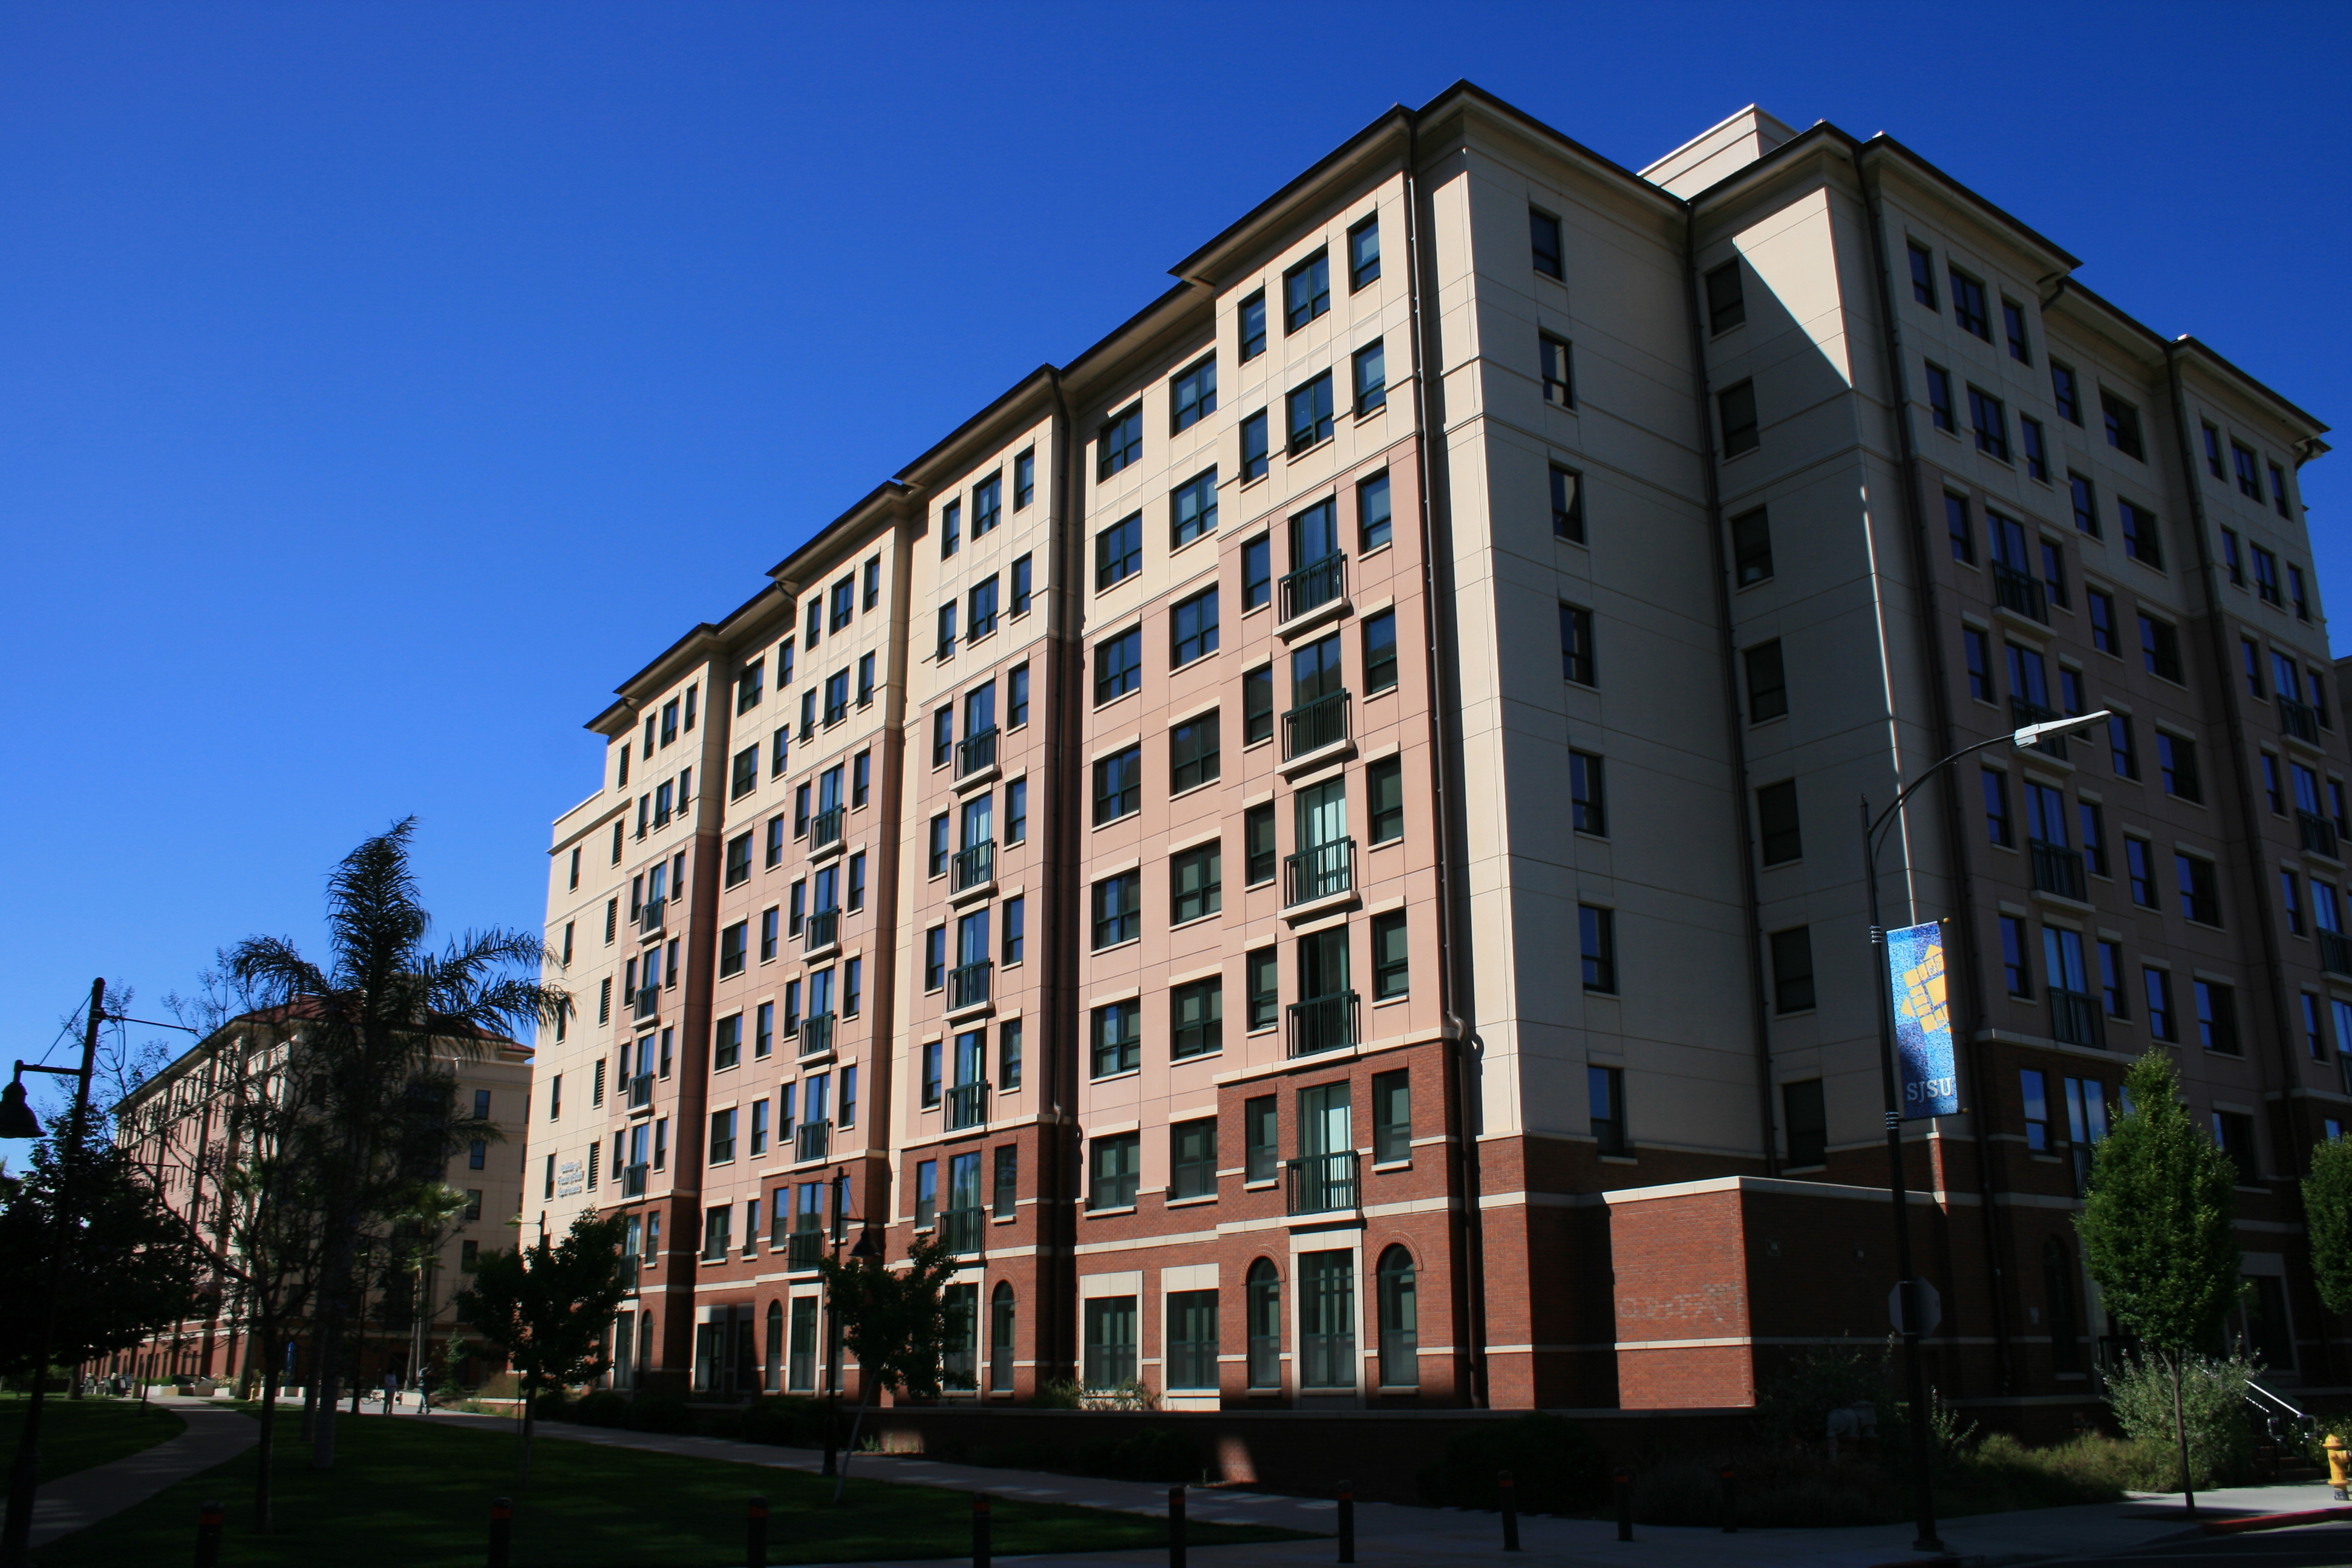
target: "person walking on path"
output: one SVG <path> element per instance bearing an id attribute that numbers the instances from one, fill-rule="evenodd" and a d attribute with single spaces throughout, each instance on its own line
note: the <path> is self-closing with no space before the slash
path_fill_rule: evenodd
<path id="1" fill-rule="evenodd" d="M 396 1403 L 400 1380 L 396 1372 L 387 1370 L 383 1376 L 383 1394 L 384 1414 L 389 1415 L 393 1413 Z"/>

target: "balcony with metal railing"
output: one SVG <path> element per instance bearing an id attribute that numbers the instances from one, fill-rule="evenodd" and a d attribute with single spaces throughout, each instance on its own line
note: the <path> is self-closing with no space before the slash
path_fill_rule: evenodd
<path id="1" fill-rule="evenodd" d="M 1285 907 L 1303 905 L 1349 892 L 1354 889 L 1355 847 L 1353 837 L 1344 837 L 1325 843 L 1310 846 L 1284 858 Z"/>
<path id="2" fill-rule="evenodd" d="M 654 1076 L 650 1071 L 635 1075 L 627 1080 L 627 1109 L 632 1111 L 650 1110 L 653 1102 Z"/>
<path id="3" fill-rule="evenodd" d="M 950 1254 L 961 1256 L 982 1252 L 985 1226 L 984 1211 L 980 1206 L 946 1209 L 938 1215 L 937 1236 Z"/>
<path id="4" fill-rule="evenodd" d="M 667 899 L 650 899 L 642 905 L 636 919 L 636 928 L 641 938 L 661 935 L 665 930 L 666 907 Z"/>
<path id="5" fill-rule="evenodd" d="M 805 953 L 814 954 L 836 946 L 839 941 L 839 910 L 835 907 L 811 912 L 804 921 L 803 936 Z"/>
<path id="6" fill-rule="evenodd" d="M 981 841 L 956 852 L 951 861 L 951 896 L 988 886 L 993 881 L 995 844 L 992 839 Z"/>
<path id="7" fill-rule="evenodd" d="M 2084 859 L 2081 851 L 2039 839 L 2029 839 L 2029 850 L 2034 889 L 2075 901 L 2086 899 Z"/>
<path id="8" fill-rule="evenodd" d="M 2302 846 L 2305 851 L 2331 858 L 2339 857 L 2339 837 L 2334 824 L 2319 814 L 2299 809 L 2296 814 Z"/>
<path id="9" fill-rule="evenodd" d="M 659 985 L 649 984 L 639 988 L 634 994 L 634 1019 L 639 1021 L 653 1019 L 658 1016 L 659 1006 Z"/>
<path id="10" fill-rule="evenodd" d="M 2352 977 L 2352 939 L 2340 932 L 2321 928 L 2315 932 L 2323 968 L 2328 973 L 2341 976 Z M 2352 1065 L 2347 1065 L 2347 1082 L 2352 1082 Z M 2352 1064 L 2352 1053 L 2347 1053 L 2344 1058 L 2347 1064 Z"/>
<path id="11" fill-rule="evenodd" d="M 1326 694 L 1286 711 L 1284 718 L 1284 760 L 1287 762 L 1340 745 L 1349 739 L 1349 694 L 1342 690 Z"/>
<path id="12" fill-rule="evenodd" d="M 2276 697 L 2283 731 L 2290 737 L 2314 746 L 2321 745 L 2317 711 L 2310 705 L 2280 692 Z"/>
<path id="13" fill-rule="evenodd" d="M 1357 1042 L 1358 995 L 1351 990 L 1296 1002 L 1288 1006 L 1288 1056 L 1295 1058 L 1350 1047 Z"/>
<path id="14" fill-rule="evenodd" d="M 1293 571 L 1280 579 L 1278 618 L 1285 624 L 1328 605 L 1344 599 L 1346 593 L 1346 557 L 1343 552 L 1334 552 Z"/>
<path id="15" fill-rule="evenodd" d="M 808 837 L 810 854 L 816 855 L 838 847 L 842 842 L 846 808 L 835 805 L 813 814 L 810 819 Z"/>
<path id="16" fill-rule="evenodd" d="M 950 1131 L 984 1125 L 987 1120 L 989 1085 L 984 1079 L 950 1086 L 945 1093 L 946 1129 Z"/>
<path id="17" fill-rule="evenodd" d="M 991 973 L 992 966 L 991 961 L 982 960 L 958 965 L 948 973 L 947 1011 L 952 1013 L 986 1005 L 990 999 Z"/>
<path id="18" fill-rule="evenodd" d="M 1304 1156 L 1286 1162 L 1286 1213 L 1292 1216 L 1353 1210 L 1360 1205 L 1359 1157 L 1354 1151 Z"/>
<path id="19" fill-rule="evenodd" d="M 988 770 L 996 764 L 999 731 L 993 725 L 961 740 L 958 746 L 955 763 L 955 777 L 960 782 Z"/>
<path id="20" fill-rule="evenodd" d="M 2103 1005 L 2099 999 L 2089 995 L 2053 987 L 2049 993 L 2052 1008 L 2053 1037 L 2063 1043 L 2105 1049 Z"/>
<path id="21" fill-rule="evenodd" d="M 794 1163 L 804 1163 L 824 1160 L 828 1155 L 831 1125 L 829 1121 L 803 1122 L 794 1132 Z"/>
<path id="22" fill-rule="evenodd" d="M 835 1047 L 836 1017 L 835 1014 L 828 1012 L 810 1016 L 802 1021 L 798 1035 L 797 1056 L 803 1058 L 826 1054 Z"/>
<path id="23" fill-rule="evenodd" d="M 822 1229 L 813 1227 L 795 1230 L 789 1235 L 787 1244 L 787 1269 L 793 1271 L 809 1271 L 816 1268 L 824 1254 L 824 1236 Z"/>
<path id="24" fill-rule="evenodd" d="M 2044 625 L 2049 621 L 2044 584 L 2027 573 L 1995 561 L 1991 565 L 1998 605 Z"/>
<path id="25" fill-rule="evenodd" d="M 2010 703 L 2013 727 L 2018 728 L 2058 720 L 2066 716 L 2055 710 L 2013 696 Z M 2042 737 L 2034 743 L 2034 748 L 2059 760 L 2065 760 L 2067 754 L 2063 737 L 2055 733 Z"/>
<path id="26" fill-rule="evenodd" d="M 647 1188 L 648 1166 L 645 1162 L 625 1166 L 624 1173 L 624 1196 L 633 1198 L 643 1196 Z"/>

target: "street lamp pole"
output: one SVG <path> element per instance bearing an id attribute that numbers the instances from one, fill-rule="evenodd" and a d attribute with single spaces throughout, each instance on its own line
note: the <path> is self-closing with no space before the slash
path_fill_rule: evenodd
<path id="1" fill-rule="evenodd" d="M 1969 754 L 2006 742 L 2021 750 L 2050 737 L 2105 721 L 2109 712 L 2105 710 L 2034 724 L 1963 748 L 1923 771 L 1874 821 L 1865 797 L 1860 810 L 1874 976 L 1890 1191 L 1894 1210 L 1900 1313 L 1918 1529 L 1914 1551 L 1943 1552 L 1937 1532 L 1930 1462 L 1929 1412 L 1919 1342 L 1923 1319 L 1912 1250 L 1901 1131 L 1903 1114 L 1898 1090 L 1891 972 L 1885 931 L 1881 918 L 1877 863 L 1885 832 L 1914 794 L 1950 764 Z"/>

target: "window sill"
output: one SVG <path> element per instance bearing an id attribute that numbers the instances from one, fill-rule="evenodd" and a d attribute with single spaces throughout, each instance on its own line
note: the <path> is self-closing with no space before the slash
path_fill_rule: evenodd
<path id="1" fill-rule="evenodd" d="M 1096 956 L 1140 944 L 1140 935 L 1092 949 L 1089 956 Z"/>
<path id="2" fill-rule="evenodd" d="M 1602 1164 L 1633 1165 L 1639 1163 L 1634 1155 L 1612 1154 L 1601 1154 L 1597 1157 Z"/>
<path id="3" fill-rule="evenodd" d="M 1204 790 L 1209 789 L 1222 782 L 1221 775 L 1204 780 L 1201 783 L 1171 793 L 1167 798 L 1171 803 Z"/>
<path id="4" fill-rule="evenodd" d="M 1408 1158 L 1403 1160 L 1372 1163 L 1370 1168 L 1376 1173 L 1389 1173 L 1408 1171 L 1412 1168 L 1412 1161 Z"/>
<path id="5" fill-rule="evenodd" d="M 1088 1208 L 1083 1211 L 1087 1218 L 1130 1215 L 1137 1212 L 1133 1205 L 1119 1207 Z"/>
<path id="6" fill-rule="evenodd" d="M 1163 1207 L 1171 1209 L 1213 1204 L 1218 1201 L 1218 1194 L 1213 1193 L 1187 1198 L 1170 1198 L 1165 1200 Z"/>
<path id="7" fill-rule="evenodd" d="M 1272 1191 L 1279 1185 L 1279 1178 L 1269 1178 L 1265 1180 L 1244 1183 L 1244 1192 L 1264 1191 Z"/>
<path id="8" fill-rule="evenodd" d="M 1394 547 L 1392 539 L 1368 549 L 1360 549 L 1356 558 L 1359 563 L 1391 551 Z"/>
<path id="9" fill-rule="evenodd" d="M 1135 688 L 1106 700 L 1099 700 L 1094 704 L 1093 711 L 1101 712 L 1128 700 L 1139 698 L 1140 686 Z"/>
<path id="10" fill-rule="evenodd" d="M 1171 921 L 1167 929 L 1171 931 L 1183 930 L 1222 918 L 1222 908 L 1187 920 Z"/>
<path id="11" fill-rule="evenodd" d="M 1381 1008 L 1398 1005 L 1407 1002 L 1411 999 L 1409 991 L 1386 997 L 1375 997 L 1372 1002 L 1372 1006 L 1376 1011 Z"/>
<path id="12" fill-rule="evenodd" d="M 1118 1081 L 1140 1077 L 1141 1069 L 1138 1067 L 1109 1074 L 1091 1077 L 1088 1080 L 1089 1084 L 1099 1084 Z"/>

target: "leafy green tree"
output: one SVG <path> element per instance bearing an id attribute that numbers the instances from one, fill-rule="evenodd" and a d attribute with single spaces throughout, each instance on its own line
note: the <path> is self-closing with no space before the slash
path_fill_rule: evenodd
<path id="1" fill-rule="evenodd" d="M 2075 1223 L 2088 1270 L 2100 1285 L 2105 1308 L 2160 1359 L 2170 1375 L 2184 1497 L 2191 1512 L 2195 1507 L 2188 1432 L 2181 1408 L 2182 1358 L 2210 1343 L 2241 1289 L 2241 1261 L 2233 1229 L 2235 1170 L 2228 1155 L 2196 1126 L 2179 1101 L 2178 1081 L 2163 1047 L 2154 1047 L 2132 1066 L 2125 1082 L 2127 1109 L 2095 1147 L 2088 1194 Z"/>
<path id="2" fill-rule="evenodd" d="M 2352 1140 L 2338 1138 L 2323 1142 L 2312 1152 L 2310 1173 L 2302 1183 L 2305 1221 L 2315 1280 L 2324 1305 L 2336 1314 L 2352 1314 Z"/>
<path id="3" fill-rule="evenodd" d="M 481 1258 L 472 1285 L 456 1296 L 466 1320 L 487 1343 L 505 1355 L 520 1375 L 523 1403 L 521 1477 L 528 1480 L 537 1392 L 588 1381 L 611 1365 L 607 1348 L 611 1328 L 632 1278 L 621 1252 L 625 1216 L 599 1217 L 583 1211 L 560 1243 L 542 1239 L 526 1248 L 493 1252 Z"/>
<path id="4" fill-rule="evenodd" d="M 938 1395 L 948 1323 L 943 1287 L 959 1268 L 953 1253 L 939 1238 L 918 1236 L 908 1247 L 906 1270 L 895 1273 L 880 1257 L 819 1259 L 829 1312 L 841 1326 L 844 1346 L 858 1360 L 862 1395 L 848 1446 L 853 1452 L 863 1416 L 879 1390 L 903 1391 L 922 1398 Z M 839 1500 L 848 1468 L 845 1454 L 836 1477 L 835 1501 Z"/>
<path id="5" fill-rule="evenodd" d="M 436 953 L 426 947 L 431 918 L 421 903 L 409 859 L 414 817 L 361 843 L 329 877 L 327 918 L 333 955 L 325 966 L 314 964 L 284 938 L 248 937 L 227 953 L 228 976 L 264 1004 L 282 1007 L 299 1023 L 300 1046 L 288 1055 L 289 1093 L 307 1110 L 301 1142 L 316 1198 L 321 1240 L 314 1315 L 319 1384 L 311 1467 L 332 1468 L 338 1375 L 365 1293 L 364 1260 L 383 1225 L 417 1183 L 438 1173 L 462 1140 L 495 1131 L 457 1119 L 454 1078 L 436 1058 L 437 1053 L 473 1053 L 533 1022 L 552 1024 L 570 1008 L 565 992 L 538 978 L 548 955 L 536 934 L 495 930 L 465 933 Z"/>

